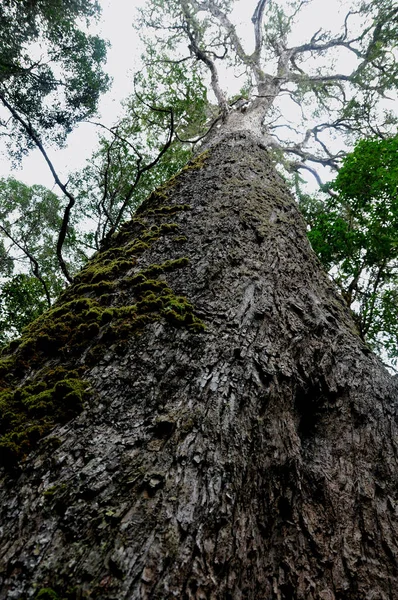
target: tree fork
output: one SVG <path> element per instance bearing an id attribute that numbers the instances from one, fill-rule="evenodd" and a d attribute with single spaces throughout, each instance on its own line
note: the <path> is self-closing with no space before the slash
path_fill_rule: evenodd
<path id="1" fill-rule="evenodd" d="M 139 259 L 140 270 L 184 256 L 187 267 L 162 275 L 171 288 L 189 300 L 207 327 L 200 335 L 160 320 L 146 326 L 139 335 L 131 335 L 127 348 L 109 344 L 102 359 L 86 374 L 94 393 L 84 412 L 68 424 L 56 428 L 42 446 L 21 464 L 19 475 L 4 475 L 0 496 L 2 537 L 0 598 L 31 598 L 41 589 L 50 589 L 61 598 L 131 599 L 337 600 L 398 599 L 397 545 L 398 533 L 396 382 L 361 341 L 346 306 L 319 265 L 307 241 L 304 222 L 262 145 L 246 133 L 234 132 L 210 148 L 209 156 L 186 170 L 144 204 L 131 228 L 153 227 L 174 206 L 173 220 L 186 240 L 184 245 L 162 236 Z M 132 288 L 122 292 L 134 303 Z M 85 353 L 75 363 L 84 365 Z M 176 209 L 189 204 L 190 211 Z"/>

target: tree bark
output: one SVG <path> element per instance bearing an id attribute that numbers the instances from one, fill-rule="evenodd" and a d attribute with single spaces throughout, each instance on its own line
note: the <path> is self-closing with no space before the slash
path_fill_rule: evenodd
<path id="1" fill-rule="evenodd" d="M 23 461 L 18 472 L 3 474 L 1 493 L 0 600 L 46 597 L 103 599 L 358 600 L 398 599 L 397 383 L 360 339 L 347 308 L 322 270 L 307 240 L 304 222 L 263 146 L 248 134 L 235 132 L 211 147 L 200 168 L 189 168 L 145 203 L 129 230 L 132 237 L 142 228 L 171 221 L 162 206 L 190 206 L 173 214 L 179 236 L 163 235 L 141 255 L 135 270 L 184 257 L 186 266 L 160 275 L 179 296 L 187 298 L 207 329 L 201 333 L 159 318 L 130 336 L 127 344 L 110 343 L 97 363 L 85 375 L 94 391 L 83 412 L 67 424 L 57 426 L 49 436 L 60 440 L 59 448 L 51 450 L 46 440 Z M 130 304 L 136 301 L 132 288 L 122 289 Z M 86 351 L 74 360 L 84 366 Z"/>

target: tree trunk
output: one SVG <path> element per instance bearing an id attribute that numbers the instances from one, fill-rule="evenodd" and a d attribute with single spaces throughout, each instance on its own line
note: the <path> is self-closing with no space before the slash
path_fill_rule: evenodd
<path id="1" fill-rule="evenodd" d="M 398 529 L 396 383 L 358 337 L 352 318 L 309 247 L 302 218 L 262 145 L 244 132 L 228 135 L 145 202 L 138 214 L 96 259 L 118 275 L 105 299 L 99 274 L 86 269 L 61 302 L 73 302 L 79 294 L 107 303 L 107 311 L 94 335 L 71 360 L 65 346 L 50 352 L 42 348 L 34 370 L 19 366 L 20 385 L 34 378 L 40 368 L 73 362 L 93 388 L 82 413 L 56 428 L 12 471 L 4 470 L 1 493 L 1 599 L 49 598 L 92 599 L 369 600 L 398 599 L 397 541 Z M 144 252 L 123 271 L 106 261 L 130 246 L 134 236 Z M 115 321 L 112 306 L 126 307 L 127 322 Z M 143 281 L 151 293 L 142 296 Z M 9 355 L 14 358 L 22 351 L 20 346 Z"/>

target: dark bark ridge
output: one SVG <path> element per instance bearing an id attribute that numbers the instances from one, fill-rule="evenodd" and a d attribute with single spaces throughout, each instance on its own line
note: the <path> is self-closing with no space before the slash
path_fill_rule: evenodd
<path id="1" fill-rule="evenodd" d="M 396 382 L 361 342 L 350 316 L 309 247 L 302 219 L 262 145 L 245 133 L 233 133 L 211 148 L 202 168 L 185 171 L 171 186 L 150 200 L 137 217 L 149 227 L 160 205 L 191 206 L 172 215 L 183 247 L 169 236 L 160 236 L 140 254 L 136 269 L 186 258 L 184 267 L 158 274 L 179 298 L 187 298 L 206 330 L 199 334 L 162 318 L 150 320 L 120 344 L 111 338 L 96 363 L 84 372 L 93 392 L 82 413 L 67 423 L 56 427 L 50 435 L 60 440 L 56 450 L 44 443 L 26 458 L 19 474 L 3 474 L 1 492 L 0 599 L 40 597 L 120 599 L 251 599 L 354 600 L 398 598 L 397 546 L 398 528 Z M 126 306 L 136 304 L 136 292 L 127 285 L 123 290 Z M 86 349 L 73 360 L 81 366 Z"/>

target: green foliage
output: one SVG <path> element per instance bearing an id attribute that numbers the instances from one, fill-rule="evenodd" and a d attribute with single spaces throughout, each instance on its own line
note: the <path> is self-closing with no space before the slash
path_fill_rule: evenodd
<path id="1" fill-rule="evenodd" d="M 372 347 L 381 353 L 383 345 L 389 357 L 395 364 L 398 356 L 398 137 L 384 139 L 370 139 L 359 142 L 352 153 L 348 154 L 336 178 L 329 186 L 334 196 L 327 196 L 321 200 L 305 197 L 301 198 L 301 207 L 310 226 L 309 238 L 314 249 L 341 289 L 343 295 L 356 314 L 359 331 Z"/>
<path id="2" fill-rule="evenodd" d="M 47 302 L 44 295 L 42 286 L 38 279 L 29 275 L 20 273 L 5 281 L 0 287 L 0 346 L 12 338 L 20 335 L 22 331 L 28 324 L 39 316 L 48 306 Z"/>
<path id="3" fill-rule="evenodd" d="M 47 274 L 59 272 L 55 255 L 55 248 L 61 223 L 61 217 L 63 204 L 58 196 L 41 185 L 28 186 L 12 178 L 6 179 L 0 179 L 0 238 L 3 244 L 7 249 L 7 254 L 12 264 L 27 267 L 31 266 L 32 260 L 29 255 L 38 261 L 42 272 Z M 4 275 L 11 270 L 7 264 L 4 269 L 0 270 L 0 275 Z M 70 228 L 69 237 L 74 235 L 73 228 Z"/>
<path id="4" fill-rule="evenodd" d="M 75 123 L 95 112 L 99 96 L 108 86 L 108 78 L 102 71 L 106 53 L 106 44 L 98 37 L 87 34 L 84 30 L 84 22 L 97 17 L 99 10 L 99 2 L 87 0 L 43 0 L 39 2 L 28 0 L 3 0 L 0 5 L 0 101 L 8 104 L 29 123 L 42 138 L 50 137 L 52 142 L 62 142 Z M 3 134 L 12 135 L 9 139 L 10 147 L 17 155 L 32 147 L 32 140 L 15 119 L 8 123 L 8 118 L 2 122 Z"/>
<path id="5" fill-rule="evenodd" d="M 92 156 L 84 169 L 72 177 L 71 185 L 79 204 L 79 214 L 92 224 L 91 230 L 87 232 L 87 226 L 81 229 L 80 237 L 85 239 L 86 245 L 98 249 L 108 233 L 114 231 L 124 222 L 130 218 L 135 210 L 149 194 L 183 167 L 191 157 L 191 146 L 182 142 L 201 133 L 206 119 L 206 90 L 197 67 L 183 63 L 177 64 L 165 62 L 149 48 L 149 61 L 146 68 L 135 77 L 135 92 L 125 103 L 125 116 L 106 135 L 101 137 L 98 150 Z"/>
<path id="6" fill-rule="evenodd" d="M 62 202 L 54 193 L 41 186 L 28 186 L 12 178 L 0 179 L 0 330 L 0 344 L 21 332 L 23 327 L 36 317 L 57 297 L 64 287 L 64 280 L 59 270 L 56 254 L 56 245 L 61 224 Z M 74 228 L 70 225 L 65 247 L 72 270 L 78 268 L 82 261 L 82 251 L 79 251 Z"/>

